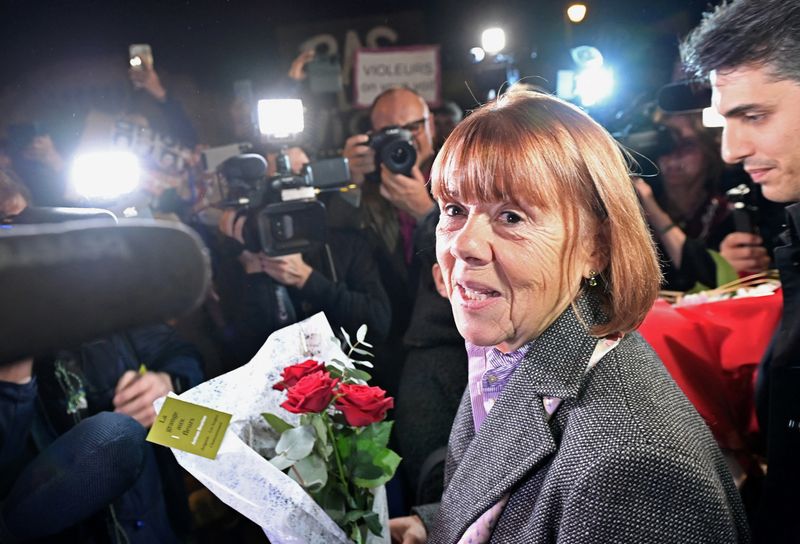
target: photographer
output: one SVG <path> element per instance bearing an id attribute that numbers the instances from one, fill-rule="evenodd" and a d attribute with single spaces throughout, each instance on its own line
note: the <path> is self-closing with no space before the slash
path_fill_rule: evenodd
<path id="1" fill-rule="evenodd" d="M 376 348 L 381 364 L 376 367 L 375 382 L 394 396 L 397 392 L 405 354 L 402 339 L 409 326 L 419 278 L 428 283 L 431 292 L 435 293 L 430 276 L 430 267 L 419 271 L 419 263 L 413 261 L 418 248 L 433 247 L 433 229 L 418 228 L 422 220 L 437 209 L 427 189 L 427 178 L 434 156 L 433 140 L 434 128 L 427 104 L 418 94 L 408 88 L 392 88 L 375 97 L 370 114 L 373 136 L 386 128 L 399 127 L 409 132 L 417 156 L 409 175 L 393 172 L 384 164 L 376 165 L 376 150 L 370 146 L 371 136 L 366 134 L 354 135 L 347 139 L 342 155 L 349 160 L 352 181 L 361 187 L 362 197 L 358 226 L 363 229 L 375 253 L 382 282 L 388 293 L 392 308 L 392 326 L 385 345 Z"/>
<path id="2" fill-rule="evenodd" d="M 355 230 L 329 229 L 327 243 L 320 249 L 270 258 L 264 252 L 252 252 L 245 249 L 243 230 L 246 219 L 235 210 L 226 210 L 220 221 L 220 230 L 227 239 L 223 245 L 223 254 L 217 260 L 217 287 L 227 324 L 225 336 L 236 365 L 248 362 L 272 332 L 321 311 L 325 312 L 336 332 L 342 327 L 350 333 L 367 323 L 369 341 L 380 341 L 386 336 L 390 322 L 389 301 L 380 281 L 373 257 L 362 235 Z M 297 172 L 309 160 L 301 148 L 288 149 L 293 171 Z M 275 174 L 274 157 L 269 157 L 270 175 Z"/>
<path id="3" fill-rule="evenodd" d="M 674 144 L 672 149 L 658 157 L 661 184 L 657 192 L 640 177 L 634 183 L 654 234 L 667 260 L 662 263 L 666 289 L 682 291 L 691 290 L 698 282 L 708 288 L 737 279 L 734 273 L 750 274 L 767 270 L 769 258 L 759 236 L 752 233 L 736 232 L 728 203 L 720 188 L 723 166 L 713 134 L 703 127 L 700 115 L 688 114 L 664 115 L 659 123 L 671 131 Z"/>

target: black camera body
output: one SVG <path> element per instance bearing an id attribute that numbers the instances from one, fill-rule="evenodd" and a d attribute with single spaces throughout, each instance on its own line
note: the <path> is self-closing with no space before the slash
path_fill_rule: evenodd
<path id="1" fill-rule="evenodd" d="M 410 176 L 417 159 L 417 153 L 413 143 L 413 136 L 410 131 L 396 126 L 390 126 L 370 135 L 368 144 L 375 152 L 376 171 L 380 173 L 380 165 L 384 163 L 391 172 Z"/>
<path id="2" fill-rule="evenodd" d="M 347 160 L 340 158 L 324 160 L 305 165 L 300 174 L 293 174 L 287 157 L 282 151 L 277 158 L 277 175 L 267 177 L 267 161 L 259 154 L 243 154 L 226 160 L 220 167 L 220 172 L 228 182 L 226 205 L 239 208 L 246 218 L 243 230 L 245 248 L 252 252 L 262 251 L 269 256 L 278 256 L 307 251 L 324 243 L 327 234 L 325 206 L 314 196 L 319 192 L 338 190 L 349 183 L 350 174 Z"/>

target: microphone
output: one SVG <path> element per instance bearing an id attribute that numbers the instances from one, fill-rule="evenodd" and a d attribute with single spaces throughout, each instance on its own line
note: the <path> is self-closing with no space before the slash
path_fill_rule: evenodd
<path id="1" fill-rule="evenodd" d="M 163 221 L 130 219 L 119 225 L 108 225 L 108 222 L 80 221 L 43 225 L 2 225 L 0 233 L 0 365 L 66 347 L 132 327 L 162 322 L 185 314 L 201 304 L 210 285 L 210 269 L 208 251 L 196 233 L 181 224 Z"/>

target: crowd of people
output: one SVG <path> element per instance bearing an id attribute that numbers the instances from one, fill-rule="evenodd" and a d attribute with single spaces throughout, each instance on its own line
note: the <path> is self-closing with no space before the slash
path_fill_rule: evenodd
<path id="1" fill-rule="evenodd" d="M 172 218 L 195 228 L 210 250 L 214 285 L 203 306 L 185 319 L 125 331 L 0 366 L 0 541 L 161 542 L 193 541 L 208 512 L 189 507 L 187 479 L 167 450 L 143 441 L 155 417 L 153 402 L 247 363 L 274 331 L 323 311 L 336 332 L 368 325 L 367 341 L 374 345 L 374 383 L 396 398 L 392 444 L 404 459 L 389 489 L 392 542 L 749 542 L 751 531 L 764 542 L 792 542 L 800 532 L 791 516 L 798 503 L 797 437 L 786 434 L 785 421 L 797 421 L 797 352 L 797 210 L 790 206 L 788 240 L 775 241 L 771 230 L 740 232 L 725 194 L 735 173 L 725 164 L 741 163 L 769 200 L 784 203 L 800 200 L 792 139 L 800 109 L 797 57 L 775 51 L 799 52 L 800 4 L 770 0 L 772 12 L 745 0 L 718 7 L 684 42 L 681 53 L 689 69 L 712 80 L 716 108 L 728 121 L 723 131 L 703 127 L 699 112 L 658 112 L 653 121 L 669 132 L 673 145 L 655 158 L 657 178 L 638 177 L 630 171 L 629 157 L 603 128 L 578 108 L 546 94 L 515 86 L 467 116 L 451 101 L 433 107 L 411 88 L 393 87 L 378 95 L 369 111 L 370 131 L 343 138 L 341 154 L 349 166 L 350 191 L 322 193 L 328 227 L 325 243 L 278 257 L 247 242 L 254 215 L 225 203 L 224 177 L 202 171 L 202 149 L 189 117 L 149 65 L 129 71 L 143 117 L 126 111 L 124 120 L 159 132 L 173 162 L 149 165 L 141 215 Z M 742 501 L 727 462 L 709 430 L 637 330 L 662 288 L 685 291 L 709 288 L 778 266 L 784 286 L 785 316 L 759 375 L 759 420 L 770 449 L 758 452 L 769 470 L 764 491 Z M 71 190 L 65 160 L 44 126 L 34 121 L 10 127 L 0 146 L 0 221 L 14 224 L 27 208 L 81 205 Z M 392 126 L 407 132 L 417 160 L 406 173 L 398 173 L 376 158 L 371 136 Z M 267 176 L 276 173 L 277 150 L 258 140 L 251 115 L 239 115 L 237 134 L 252 138 L 252 149 L 268 162 Z M 298 174 L 316 150 L 299 146 L 280 150 L 280 159 Z M 303 94 L 303 67 L 314 55 L 304 51 L 289 69 L 287 88 Z M 83 479 L 100 486 L 87 501 Z M 50 507 L 47 524 L 36 520 Z"/>

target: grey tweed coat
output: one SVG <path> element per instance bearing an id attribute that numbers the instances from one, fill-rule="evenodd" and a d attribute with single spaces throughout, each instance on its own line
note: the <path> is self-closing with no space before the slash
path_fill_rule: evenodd
<path id="1" fill-rule="evenodd" d="M 704 422 L 668 374 L 660 360 L 638 333 L 630 333 L 590 371 L 585 372 L 596 343 L 571 307 L 537 339 L 475 435 L 468 391 L 463 398 L 450 436 L 444 495 L 437 511 L 431 508 L 418 510 L 429 529 L 429 543 L 456 543 L 473 521 L 509 492 L 511 496 L 492 534 L 490 543 L 728 543 L 749 542 L 749 533 L 741 501 L 721 453 Z M 564 400 L 548 423 L 542 396 L 558 397 Z M 592 315 L 593 305 L 584 296 L 578 304 L 582 316 Z"/>

